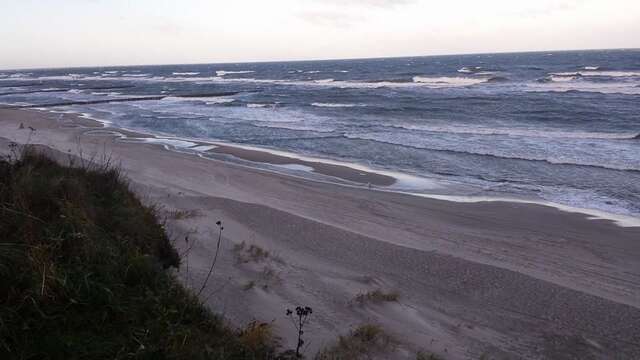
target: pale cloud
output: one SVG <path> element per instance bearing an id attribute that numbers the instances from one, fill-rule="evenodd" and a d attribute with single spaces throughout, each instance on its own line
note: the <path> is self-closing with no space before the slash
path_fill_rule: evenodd
<path id="1" fill-rule="evenodd" d="M 363 17 L 345 12 L 342 12 L 334 10 L 317 10 L 313 11 L 300 12 L 299 17 L 303 20 L 316 25 L 333 27 L 346 28 L 350 27 L 364 19 Z"/>
<path id="2" fill-rule="evenodd" d="M 548 16 L 560 12 L 567 12 L 575 9 L 587 2 L 584 0 L 575 0 L 571 1 L 540 1 L 524 7 L 513 12 L 515 16 L 524 17 L 533 17 L 531 18 Z"/>
<path id="3" fill-rule="evenodd" d="M 386 7 L 394 7 L 408 4 L 413 3 L 419 0 L 313 0 L 313 2 L 319 3 L 330 4 L 334 4 L 346 6 L 352 6 L 350 5 L 361 6 L 365 6 Z"/>
<path id="4" fill-rule="evenodd" d="M 601 48 L 640 48 L 640 0 L 321 0 L 184 0 L 180 2 L 149 0 L 0 0 L 0 68 L 15 68 L 61 66 L 262 61 L 371 57 L 432 55 L 437 54 Z"/>

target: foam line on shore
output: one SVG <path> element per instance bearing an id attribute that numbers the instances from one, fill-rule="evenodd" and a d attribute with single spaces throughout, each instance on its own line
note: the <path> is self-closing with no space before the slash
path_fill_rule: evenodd
<path id="1" fill-rule="evenodd" d="M 561 211 L 572 213 L 578 213 L 586 215 L 588 219 L 596 220 L 607 220 L 612 221 L 617 225 L 623 227 L 640 227 L 640 218 L 631 216 L 611 213 L 595 209 L 589 209 L 570 206 L 542 200 L 534 200 L 503 197 L 471 196 L 445 195 L 404 192 L 400 192 L 405 194 L 427 198 L 453 202 L 466 203 L 493 202 L 503 202 L 527 204 L 531 204 L 552 207 Z"/>

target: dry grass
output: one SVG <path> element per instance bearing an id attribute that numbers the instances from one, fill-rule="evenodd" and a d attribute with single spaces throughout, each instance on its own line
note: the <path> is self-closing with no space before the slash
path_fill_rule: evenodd
<path id="1" fill-rule="evenodd" d="M 376 355 L 380 356 L 391 352 L 396 348 L 397 342 L 380 327 L 372 324 L 366 324 L 358 327 L 345 336 L 340 336 L 337 341 L 333 346 L 321 350 L 315 357 L 316 360 L 350 360 L 369 359 Z"/>
<path id="2" fill-rule="evenodd" d="M 238 263 L 259 262 L 264 261 L 270 257 L 270 252 L 256 245 L 251 244 L 247 246 L 246 242 L 242 242 L 234 245 L 233 250 L 236 255 L 236 259 Z"/>
<path id="3" fill-rule="evenodd" d="M 170 219 L 176 220 L 180 220 L 189 219 L 201 216 L 201 215 L 200 211 L 196 209 L 188 210 L 183 210 L 178 209 L 167 212 L 167 217 Z"/>
<path id="4" fill-rule="evenodd" d="M 356 296 L 353 301 L 357 304 L 361 306 L 371 303 L 378 304 L 386 302 L 396 302 L 399 298 L 399 294 L 396 292 L 384 292 L 381 290 L 377 289 L 366 293 L 361 293 Z"/>
<path id="5" fill-rule="evenodd" d="M 256 353 L 263 353 L 268 352 L 273 343 L 277 343 L 278 339 L 274 334 L 272 325 L 268 323 L 253 321 L 252 320 L 244 329 L 239 332 L 239 336 L 240 342 L 248 348 L 253 350 Z"/>

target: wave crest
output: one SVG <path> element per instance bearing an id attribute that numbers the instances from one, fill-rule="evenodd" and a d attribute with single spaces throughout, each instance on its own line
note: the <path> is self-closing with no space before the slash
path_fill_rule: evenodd
<path id="1" fill-rule="evenodd" d="M 255 71 L 246 70 L 238 71 L 232 71 L 218 70 L 217 72 L 216 70 L 216 75 L 220 77 L 227 75 L 234 74 L 243 74 L 254 73 Z"/>
<path id="2" fill-rule="evenodd" d="M 488 81 L 488 79 L 479 78 L 459 77 L 433 77 L 415 76 L 413 78 L 413 82 L 422 84 L 426 86 L 435 88 L 444 87 L 454 87 L 469 86 L 478 84 L 483 83 Z"/>
<path id="3" fill-rule="evenodd" d="M 313 106 L 319 107 L 338 108 L 362 107 L 366 106 L 365 104 L 361 104 L 341 103 L 322 103 L 317 102 L 310 104 Z"/>

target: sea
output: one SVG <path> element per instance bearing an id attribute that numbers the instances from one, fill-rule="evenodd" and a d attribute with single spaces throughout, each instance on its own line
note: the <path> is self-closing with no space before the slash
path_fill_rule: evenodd
<path id="1" fill-rule="evenodd" d="M 640 49 L 622 50 L 537 52 L 340 60 L 41 69 L 27 70 L 0 70 L 0 105 L 35 107 L 56 112 L 74 112 L 119 127 L 157 135 L 158 139 L 182 139 L 228 143 L 325 161 L 353 164 L 375 172 L 398 174 L 403 180 L 390 189 L 424 195 L 441 194 L 467 197 L 528 199 L 640 218 Z M 174 141 L 170 146 L 188 148 L 194 142 Z"/>

